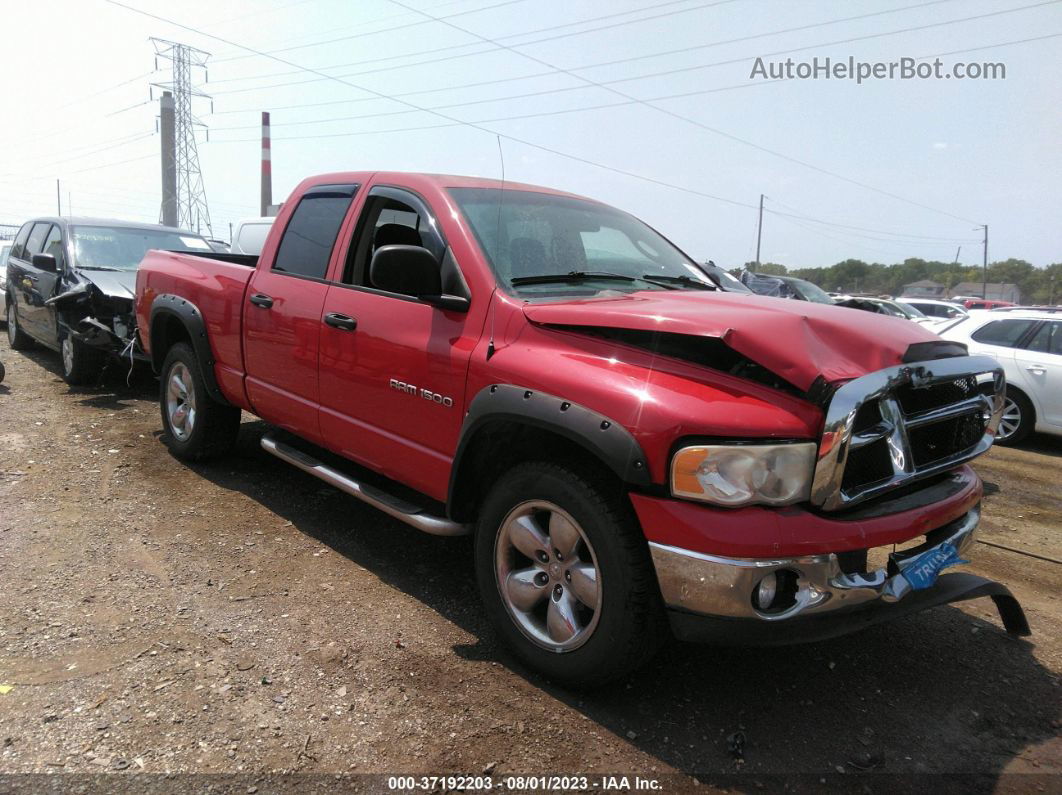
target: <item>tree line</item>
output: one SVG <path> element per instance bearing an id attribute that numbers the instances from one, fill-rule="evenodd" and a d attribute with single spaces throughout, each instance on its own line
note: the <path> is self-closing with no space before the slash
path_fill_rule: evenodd
<path id="1" fill-rule="evenodd" d="M 768 275 L 787 275 L 807 280 L 828 291 L 837 292 L 901 295 L 904 285 L 927 279 L 945 285 L 945 297 L 952 295 L 952 289 L 961 282 L 974 282 L 981 285 L 983 268 L 963 266 L 955 263 L 909 258 L 898 264 L 869 263 L 856 259 L 848 259 L 827 267 L 789 269 L 780 263 L 745 263 L 745 268 Z M 1019 285 L 1024 303 L 1055 304 L 1062 300 L 1062 262 L 1052 264 L 1044 268 L 1037 268 L 1027 261 L 1013 258 L 988 264 L 986 280 L 990 283 L 1013 283 Z M 739 275 L 741 269 L 735 269 L 735 275 Z"/>

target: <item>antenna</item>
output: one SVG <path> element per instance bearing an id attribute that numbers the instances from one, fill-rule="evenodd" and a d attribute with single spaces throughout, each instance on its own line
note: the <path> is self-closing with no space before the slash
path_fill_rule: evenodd
<path id="1" fill-rule="evenodd" d="M 501 136 L 496 135 L 501 171 L 501 185 L 499 192 L 495 239 L 499 247 L 501 242 L 501 228 L 502 204 L 504 199 L 505 181 L 505 170 L 504 155 Z M 491 297 L 490 335 L 486 355 L 488 362 L 496 351 L 494 339 L 496 306 L 495 300 L 496 288 Z"/>

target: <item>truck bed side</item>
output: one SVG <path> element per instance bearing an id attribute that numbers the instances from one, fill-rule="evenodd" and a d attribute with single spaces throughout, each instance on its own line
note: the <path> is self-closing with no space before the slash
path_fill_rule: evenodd
<path id="1" fill-rule="evenodd" d="M 139 267 L 137 275 L 137 323 L 141 345 L 150 356 L 152 349 L 152 335 L 181 333 L 180 327 L 170 319 L 163 323 L 156 315 L 153 329 L 152 309 L 159 296 L 176 296 L 179 300 L 173 302 L 172 309 L 183 311 L 197 310 L 203 321 L 214 367 L 214 374 L 219 391 L 232 404 L 249 409 L 243 382 L 244 372 L 241 327 L 244 296 L 257 262 L 257 257 L 226 255 L 196 255 L 187 253 L 152 250 L 148 252 Z"/>

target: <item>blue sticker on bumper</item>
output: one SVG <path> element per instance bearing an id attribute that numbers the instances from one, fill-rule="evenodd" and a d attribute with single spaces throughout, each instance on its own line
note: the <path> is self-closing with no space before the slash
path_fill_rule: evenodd
<path id="1" fill-rule="evenodd" d="M 904 570 L 902 575 L 910 584 L 913 590 L 922 590 L 931 587 L 936 581 L 941 570 L 950 566 L 968 563 L 969 561 L 960 558 L 957 550 L 953 544 L 946 542 L 914 558 Z"/>

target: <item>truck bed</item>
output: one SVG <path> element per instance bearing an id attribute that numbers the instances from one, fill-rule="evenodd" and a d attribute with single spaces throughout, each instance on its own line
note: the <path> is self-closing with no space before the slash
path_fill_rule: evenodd
<path id="1" fill-rule="evenodd" d="M 258 261 L 258 256 L 220 253 L 197 253 L 151 250 L 144 257 L 137 271 L 137 325 L 141 345 L 147 354 L 151 355 L 152 335 L 158 330 L 152 328 L 152 306 L 158 296 L 175 295 L 198 308 L 205 324 L 219 387 L 227 398 L 236 405 L 247 405 L 242 381 L 243 361 L 241 326 L 245 292 Z"/>

